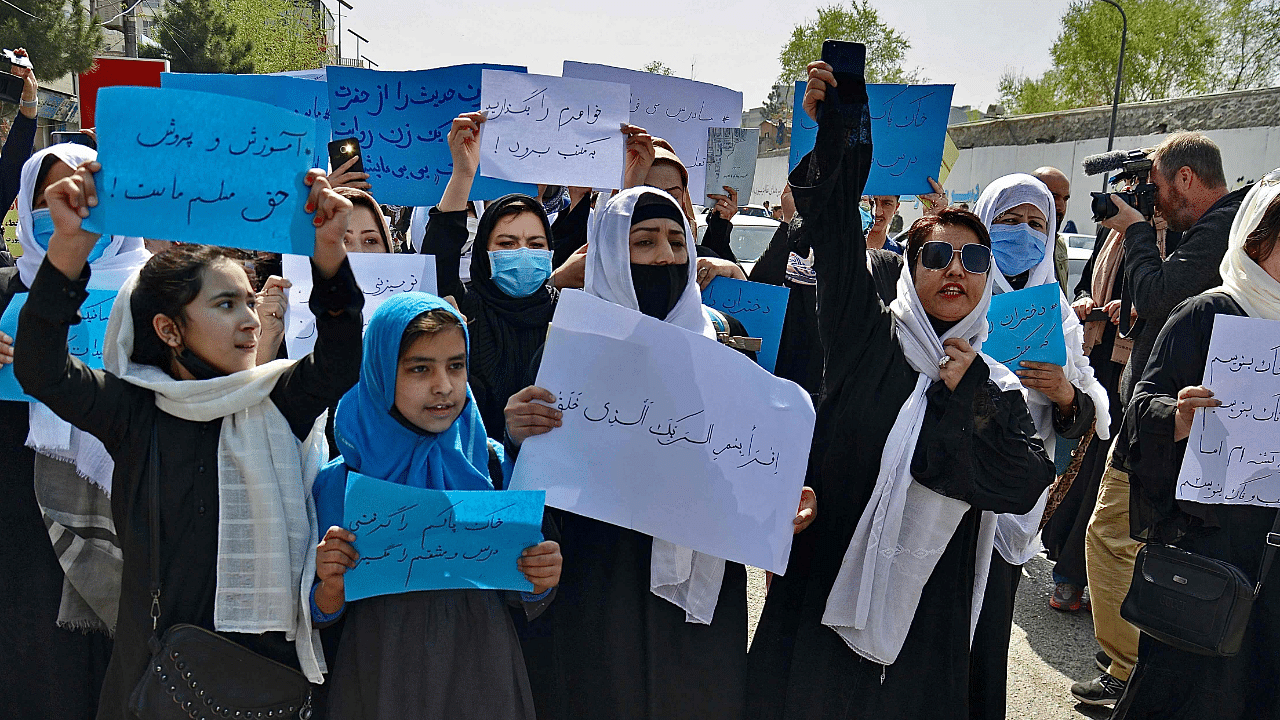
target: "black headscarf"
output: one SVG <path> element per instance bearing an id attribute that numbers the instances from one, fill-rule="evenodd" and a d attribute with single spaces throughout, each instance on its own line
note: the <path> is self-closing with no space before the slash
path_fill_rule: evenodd
<path id="1" fill-rule="evenodd" d="M 487 242 L 504 210 L 518 204 L 524 212 L 535 213 L 542 223 L 550 247 L 553 232 L 541 202 L 526 195 L 511 194 L 489 204 L 479 221 L 470 266 L 471 277 L 460 309 L 468 319 L 471 336 L 470 370 L 472 387 L 489 435 L 501 440 L 504 423 L 502 411 L 509 396 L 524 388 L 529 365 L 538 348 L 545 342 L 546 330 L 553 314 L 559 291 L 548 283 L 527 297 L 515 298 L 502 291 L 492 280 Z"/>

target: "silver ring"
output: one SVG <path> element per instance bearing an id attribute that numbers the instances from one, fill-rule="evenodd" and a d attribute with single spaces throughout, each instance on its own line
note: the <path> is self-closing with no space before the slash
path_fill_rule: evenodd
<path id="1" fill-rule="evenodd" d="M 937 364 L 939 369 L 945 368 L 948 363 L 953 359 L 948 355 L 943 357 L 939 360 Z"/>

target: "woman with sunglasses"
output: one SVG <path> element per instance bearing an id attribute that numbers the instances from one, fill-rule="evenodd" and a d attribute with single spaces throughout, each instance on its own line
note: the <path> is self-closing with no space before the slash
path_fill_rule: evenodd
<path id="1" fill-rule="evenodd" d="M 751 717 L 894 718 L 967 718 L 971 631 L 981 601 L 994 533 L 993 512 L 1028 512 L 1053 478 L 1053 468 L 1038 439 L 1016 376 L 980 351 L 993 279 L 988 231 L 972 213 L 949 209 L 912 226 L 894 301 L 885 307 L 869 271 L 858 205 L 872 162 L 866 88 L 860 77 L 844 76 L 838 88 L 829 65 L 812 63 L 803 106 L 812 118 L 829 92 L 840 98 L 823 106 L 815 148 L 789 176 L 796 207 L 805 220 L 797 235 L 813 246 L 826 373 L 806 484 L 814 488 L 824 508 L 808 531 L 795 536 L 787 575 L 775 577 L 748 658 L 748 713 Z"/>

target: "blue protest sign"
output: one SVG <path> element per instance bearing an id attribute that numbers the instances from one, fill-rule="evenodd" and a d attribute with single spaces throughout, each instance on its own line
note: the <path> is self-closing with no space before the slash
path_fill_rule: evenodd
<path id="1" fill-rule="evenodd" d="M 312 166 L 314 123 L 308 118 L 283 109 L 240 98 L 174 89 L 112 86 L 99 92 L 97 113 L 100 171 L 95 177 L 99 203 L 82 225 L 93 232 L 311 256 L 314 246 L 314 226 L 304 208 L 309 191 L 303 180 Z"/>
<path id="2" fill-rule="evenodd" d="M 873 162 L 864 192 L 868 195 L 915 195 L 933 192 L 927 178 L 940 176 L 947 124 L 954 85 L 936 85 L 868 84 L 867 88 L 873 147 Z M 818 126 L 803 110 L 804 81 L 796 81 L 789 166 L 792 170 L 814 146 Z"/>
<path id="3" fill-rule="evenodd" d="M 118 290 L 91 289 L 81 308 L 81 323 L 70 326 L 67 343 L 69 353 L 92 368 L 103 368 L 102 356 L 105 335 L 111 310 Z M 14 375 L 12 364 L 0 366 L 0 400 L 31 402 L 37 401 L 24 393 Z M 28 297 L 26 292 L 15 294 L 0 319 L 0 331 L 16 339 L 19 315 Z"/>
<path id="4" fill-rule="evenodd" d="M 522 67 L 473 64 L 417 71 L 389 72 L 335 66 L 328 68 L 328 84 L 334 138 L 357 138 L 363 152 L 364 168 L 380 202 L 421 207 L 438 204 L 453 169 L 447 138 L 453 119 L 461 114 L 480 110 L 482 69 L 524 72 Z M 472 185 L 471 199 L 494 199 L 513 192 L 536 194 L 535 186 L 478 176 Z"/>
<path id="5" fill-rule="evenodd" d="M 327 167 L 327 145 L 330 135 L 329 95 L 326 83 L 280 75 L 257 75 L 178 73 L 161 73 L 161 87 L 204 92 L 247 99 L 265 103 L 297 113 L 311 119 L 315 125 L 315 135 L 313 147 L 313 162 L 315 167 Z"/>
<path id="6" fill-rule="evenodd" d="M 518 569 L 517 561 L 523 550 L 542 541 L 541 528 L 545 499 L 544 491 L 445 491 L 417 488 L 378 480 L 350 471 L 345 492 L 344 527 L 356 535 L 355 547 L 361 558 L 345 575 L 344 584 L 347 602 L 378 595 L 437 589 L 501 589 L 531 591 L 533 586 Z"/>
<path id="7" fill-rule="evenodd" d="M 789 288 L 717 276 L 702 293 L 703 304 L 732 316 L 742 323 L 749 336 L 762 339 L 762 346 L 757 358 L 760 365 L 771 372 L 775 369 L 781 334 L 784 323 L 789 294 Z"/>
<path id="8" fill-rule="evenodd" d="M 995 359 L 1014 371 L 1022 369 L 1019 363 L 1023 361 L 1042 362 L 1065 366 L 1067 357 L 1062 321 L 1061 294 L 1059 285 L 1054 281 L 1039 286 L 993 296 L 987 313 L 989 333 L 981 348 L 982 352 Z"/>

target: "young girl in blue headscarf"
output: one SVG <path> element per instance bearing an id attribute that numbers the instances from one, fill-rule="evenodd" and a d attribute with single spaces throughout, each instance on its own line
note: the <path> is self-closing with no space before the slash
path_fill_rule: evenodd
<path id="1" fill-rule="evenodd" d="M 410 292 L 387 301 L 376 311 L 364 334 L 364 355 L 360 382 L 339 401 L 335 421 L 335 436 L 341 455 L 321 471 L 313 488 L 321 528 L 328 528 L 317 549 L 317 575 L 311 611 L 316 623 L 332 622 L 345 612 L 346 618 L 329 689 L 329 717 L 345 719 L 470 717 L 534 719 L 534 709 L 525 664 L 506 601 L 521 602 L 529 619 L 543 612 L 560 577 L 561 559 L 558 543 L 549 540 L 527 549 L 517 563 L 535 590 L 521 595 L 492 590 L 448 590 L 415 592 L 367 598 L 345 606 L 343 574 L 357 562 L 356 535 L 341 528 L 348 471 L 395 483 L 440 490 L 492 490 L 491 472 L 503 472 L 502 446 L 487 439 L 481 416 L 467 384 L 469 339 L 464 320 L 454 308 L 436 296 Z"/>

